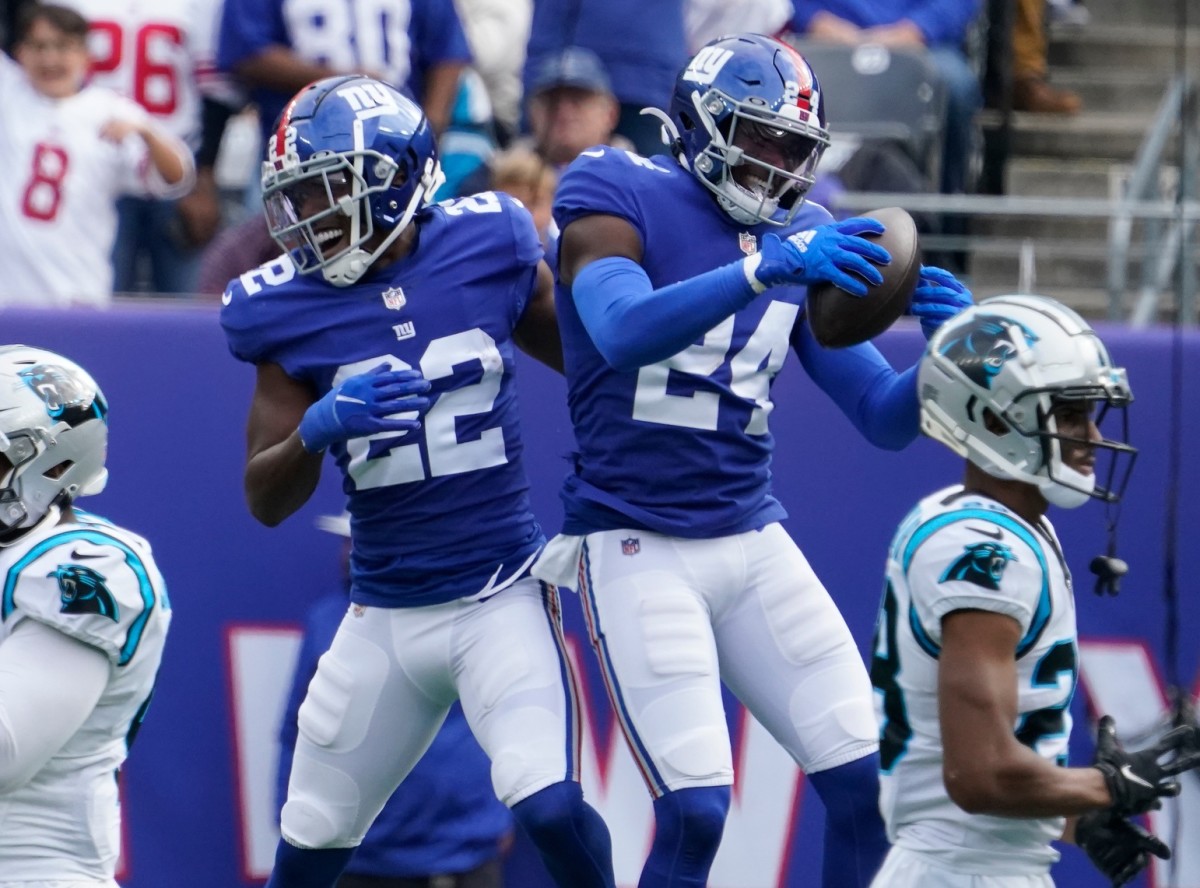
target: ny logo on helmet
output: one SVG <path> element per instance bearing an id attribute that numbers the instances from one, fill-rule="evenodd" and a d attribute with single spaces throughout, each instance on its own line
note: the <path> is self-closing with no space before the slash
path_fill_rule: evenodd
<path id="1" fill-rule="evenodd" d="M 396 112 L 398 108 L 391 92 L 384 84 L 365 80 L 360 80 L 337 90 L 337 95 L 345 100 L 356 113 L 370 112 L 363 116 L 375 116 L 381 113 Z"/>
<path id="2" fill-rule="evenodd" d="M 724 66 L 734 54 L 731 50 L 714 46 L 706 46 L 699 51 L 689 64 L 683 76 L 686 79 L 702 84 L 711 84 Z"/>
<path id="3" fill-rule="evenodd" d="M 984 388 L 990 388 L 992 381 L 1001 371 L 1006 363 L 1018 354 L 1019 344 L 1013 337 L 1018 330 L 1023 336 L 1025 345 L 1031 345 L 1039 339 L 1028 327 L 1000 317 L 979 314 L 960 329 L 954 330 L 941 347 L 941 354 L 951 361 L 972 381 Z"/>

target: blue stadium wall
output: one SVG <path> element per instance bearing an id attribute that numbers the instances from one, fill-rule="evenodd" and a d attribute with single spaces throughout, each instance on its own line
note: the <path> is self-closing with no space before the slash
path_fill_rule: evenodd
<path id="1" fill-rule="evenodd" d="M 315 516 L 341 511 L 341 491 L 330 465 L 312 502 L 276 530 L 256 525 L 245 508 L 241 488 L 245 419 L 254 372 L 228 355 L 213 307 L 163 303 L 98 311 L 0 311 L 3 340 L 56 349 L 83 363 L 101 383 L 111 403 L 110 488 L 85 506 L 149 537 L 170 587 L 175 619 L 155 701 L 122 782 L 125 818 L 121 881 L 128 888 L 232 888 L 263 883 L 275 838 L 271 799 L 275 729 L 303 611 L 312 600 L 337 584 L 339 541 L 314 527 Z M 1192 442 L 1200 441 L 1200 334 L 1101 327 L 1117 361 L 1128 366 L 1137 401 L 1131 411 L 1133 442 L 1142 450 L 1120 522 L 1120 552 L 1133 566 L 1119 599 L 1096 599 L 1086 565 L 1105 544 L 1105 510 L 1096 503 L 1071 514 L 1054 513 L 1077 582 L 1083 670 L 1075 703 L 1074 762 L 1090 760 L 1089 721 L 1096 710 L 1113 712 L 1127 732 L 1150 730 L 1166 709 L 1166 685 L 1178 681 L 1195 697 L 1200 616 L 1195 603 L 1200 478 Z M 960 476 L 956 458 L 925 439 L 898 455 L 869 448 L 791 360 L 775 387 L 776 487 L 792 516 L 786 524 L 837 599 L 865 653 L 870 644 L 885 549 L 895 524 L 918 497 Z M 799 888 L 818 883 L 822 805 L 778 749 L 732 704 L 729 712 L 741 770 L 730 827 L 711 884 L 715 888 Z M 587 678 L 586 789 L 613 827 L 620 882 L 632 886 L 651 835 L 649 805 L 615 731 L 574 598 L 566 595 L 566 619 Z M 554 531 L 561 514 L 557 493 L 571 445 L 562 380 L 530 361 L 522 361 L 521 394 L 535 507 L 547 531 Z M 1200 783 L 1190 777 L 1183 804 L 1156 815 L 1151 826 L 1176 842 L 1178 869 L 1157 871 L 1139 885 L 1200 887 Z M 1172 658 L 1166 628 L 1168 490 L 1178 495 L 1179 650 Z M 507 866 L 513 888 L 551 885 L 519 836 Z M 1054 875 L 1060 884 L 1088 888 L 1105 885 L 1076 849 L 1066 849 Z M 914 326 L 885 334 L 879 346 L 899 366 L 915 360 L 924 341 Z M 1180 477 L 1167 476 L 1170 447 L 1182 448 Z M 1182 386 L 1182 416 L 1171 407 L 1174 386 Z"/>

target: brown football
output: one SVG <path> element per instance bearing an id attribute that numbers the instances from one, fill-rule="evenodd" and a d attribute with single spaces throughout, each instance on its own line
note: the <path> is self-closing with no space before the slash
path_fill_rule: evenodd
<path id="1" fill-rule="evenodd" d="M 862 214 L 879 220 L 886 227 L 882 235 L 867 234 L 862 237 L 876 241 L 892 255 L 890 264 L 879 266 L 884 281 L 877 286 L 868 286 L 867 296 L 857 297 L 828 282 L 813 284 L 808 288 L 806 311 L 809 325 L 817 342 L 825 348 L 840 348 L 864 342 L 880 334 L 907 310 L 913 292 L 917 284 L 921 265 L 921 251 L 918 233 L 913 219 L 903 208 L 889 207 Z"/>

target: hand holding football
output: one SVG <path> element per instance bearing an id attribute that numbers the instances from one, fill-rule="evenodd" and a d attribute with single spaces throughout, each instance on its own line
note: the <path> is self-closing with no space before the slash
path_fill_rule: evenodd
<path id="1" fill-rule="evenodd" d="M 867 341 L 883 332 L 906 311 L 920 274 L 921 252 L 918 233 L 913 218 L 900 207 L 889 207 L 863 214 L 881 222 L 886 228 L 882 234 L 865 233 L 859 236 L 878 243 L 891 255 L 891 263 L 878 266 L 883 278 L 879 285 L 868 284 L 866 296 L 855 296 L 829 282 L 817 282 L 808 287 L 806 313 L 811 331 L 819 344 L 827 348 L 841 348 Z"/>

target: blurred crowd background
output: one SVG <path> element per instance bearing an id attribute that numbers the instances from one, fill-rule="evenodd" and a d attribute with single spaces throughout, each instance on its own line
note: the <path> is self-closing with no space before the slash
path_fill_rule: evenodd
<path id="1" fill-rule="evenodd" d="M 894 0 L 392 0 L 298 4 L 278 0 L 61 0 L 87 22 L 81 43 L 20 31 L 30 0 L 7 0 L 0 30 L 8 54 L 0 81 L 0 156 L 12 172 L 0 214 L 8 254 L 0 258 L 0 305 L 105 305 L 114 297 L 216 299 L 227 281 L 277 253 L 260 216 L 258 172 L 264 139 L 286 101 L 303 84 L 334 73 L 364 72 L 401 86 L 423 105 L 439 136 L 447 180 L 440 198 L 497 188 L 517 196 L 532 212 L 552 254 L 554 233 L 549 211 L 559 171 L 587 146 L 606 142 L 650 155 L 665 153 L 658 122 L 640 109 L 668 107 L 676 74 L 696 48 L 734 30 L 774 34 L 800 48 L 821 80 L 834 146 L 825 154 L 814 198 L 842 217 L 897 203 L 918 217 L 928 262 L 949 267 L 971 284 L 977 298 L 1002 292 L 1039 292 L 1058 298 L 1087 315 L 1142 323 L 1175 318 L 1194 322 L 1197 273 L 1197 73 L 1200 69 L 1200 11 L 1193 0 Z M 147 133 L 185 147 L 193 162 L 176 181 L 145 173 L 156 161 Z M 104 106 L 99 93 L 120 93 L 145 113 L 117 135 L 101 129 L 107 115 L 134 121 L 129 105 Z"/>

